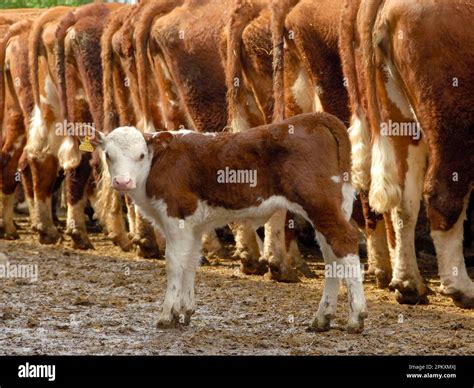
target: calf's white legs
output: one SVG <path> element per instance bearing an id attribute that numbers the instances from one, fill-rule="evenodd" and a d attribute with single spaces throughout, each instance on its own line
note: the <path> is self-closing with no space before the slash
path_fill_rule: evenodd
<path id="1" fill-rule="evenodd" d="M 165 255 L 166 257 L 167 287 L 161 313 L 158 320 L 158 327 L 163 328 L 175 326 L 179 324 L 189 324 L 191 315 L 195 312 L 194 281 L 195 275 L 198 265 L 201 246 L 200 235 L 191 231 L 185 231 L 177 227 L 171 232 L 165 233 L 167 242 Z"/>
<path id="2" fill-rule="evenodd" d="M 329 330 L 331 320 L 335 315 L 337 307 L 337 302 L 340 285 L 340 278 L 331 273 L 331 274 L 326 272 L 323 295 L 322 295 L 317 313 L 311 325 L 316 331 L 324 331 Z M 331 269 L 337 261 L 337 259 L 325 238 L 320 233 L 316 232 L 316 237 L 323 255 L 324 260 L 326 267 L 330 265 Z"/>
<path id="3" fill-rule="evenodd" d="M 362 271 L 358 255 L 352 254 L 338 260 L 324 237 L 320 233 L 316 233 L 317 239 L 324 257 L 326 268 L 324 289 L 317 313 L 310 327 L 317 331 L 324 331 L 329 330 L 331 320 L 335 315 L 337 307 L 337 302 L 341 278 L 344 278 L 347 288 L 349 308 L 349 316 L 347 330 L 351 333 L 359 333 L 363 330 L 364 324 L 364 320 L 367 316 L 367 310 L 362 281 Z"/>

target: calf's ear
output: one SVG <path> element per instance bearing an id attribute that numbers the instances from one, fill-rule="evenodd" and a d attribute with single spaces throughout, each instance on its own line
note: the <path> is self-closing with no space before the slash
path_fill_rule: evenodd
<path id="1" fill-rule="evenodd" d="M 106 135 L 100 131 L 94 129 L 93 134 L 93 135 L 90 139 L 91 144 L 95 145 L 96 146 L 100 146 L 104 144 Z"/>
<path id="2" fill-rule="evenodd" d="M 145 133 L 143 135 L 148 146 L 157 146 L 161 148 L 166 148 L 173 139 L 173 135 L 169 132 L 165 131 L 161 132 L 158 132 L 153 134 Z"/>

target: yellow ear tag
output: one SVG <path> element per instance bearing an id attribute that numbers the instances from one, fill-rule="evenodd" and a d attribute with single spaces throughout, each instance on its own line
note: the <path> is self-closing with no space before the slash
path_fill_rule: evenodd
<path id="1" fill-rule="evenodd" d="M 92 144 L 91 144 L 88 136 L 85 136 L 83 143 L 82 141 L 79 147 L 79 150 L 85 152 L 93 152 L 94 150 L 94 148 Z"/>

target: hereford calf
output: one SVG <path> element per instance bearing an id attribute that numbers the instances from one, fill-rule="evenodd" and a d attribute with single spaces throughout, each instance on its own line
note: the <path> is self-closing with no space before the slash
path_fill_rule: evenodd
<path id="1" fill-rule="evenodd" d="M 166 238 L 167 289 L 158 327 L 169 327 L 179 323 L 188 324 L 195 309 L 194 280 L 199 260 L 202 234 L 236 220 L 251 219 L 255 225 L 262 225 L 277 210 L 288 209 L 301 215 L 314 226 L 327 266 L 340 269 L 336 275 L 327 278 L 322 299 L 312 326 L 315 330 L 327 330 L 336 310 L 337 298 L 341 277 L 345 278 L 348 289 L 350 313 L 348 328 L 349 332 L 361 332 L 367 312 L 361 278 L 358 251 L 357 232 L 349 223 L 355 191 L 346 181 L 350 168 L 350 144 L 344 125 L 336 118 L 326 113 L 313 113 L 293 117 L 288 120 L 238 133 L 201 134 L 190 131 L 164 132 L 144 134 L 132 127 L 120 127 L 106 136 L 98 131 L 95 141 L 104 151 L 114 188 L 131 196 L 143 214 L 161 230 Z"/>

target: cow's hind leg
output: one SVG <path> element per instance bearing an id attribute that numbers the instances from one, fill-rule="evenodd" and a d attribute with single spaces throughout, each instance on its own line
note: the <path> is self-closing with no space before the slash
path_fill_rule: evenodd
<path id="1" fill-rule="evenodd" d="M 267 272 L 268 268 L 265 262 L 260 259 L 260 248 L 258 243 L 255 229 L 251 222 L 245 220 L 230 225 L 235 239 L 235 248 L 234 257 L 240 259 L 241 263 L 241 272 L 248 275 L 263 275 Z"/>
<path id="2" fill-rule="evenodd" d="M 85 219 L 85 209 L 87 202 L 86 187 L 91 174 L 90 158 L 90 154 L 83 154 L 80 165 L 75 169 L 66 172 L 67 206 L 67 234 L 71 236 L 73 244 L 73 248 L 78 249 L 93 249 L 93 246 L 88 237 Z"/>
<path id="3" fill-rule="evenodd" d="M 157 243 L 155 235 L 155 231 L 153 227 L 150 222 L 145 219 L 139 212 L 138 208 L 135 207 L 134 216 L 135 214 L 134 227 L 134 234 L 132 242 L 136 244 L 138 248 L 138 256 L 145 258 L 154 258 L 158 259 L 162 257 Z"/>
<path id="4" fill-rule="evenodd" d="M 2 195 L 2 199 L 3 211 L 2 215 L 3 227 L 3 234 L 6 239 L 14 240 L 19 238 L 14 220 L 15 191 L 19 182 L 18 164 L 25 144 L 25 135 L 19 132 L 18 128 L 22 128 L 23 124 L 21 116 L 14 112 L 7 117 L 4 130 L 6 139 L 1 150 L 1 170 L 0 183 Z"/>
<path id="5" fill-rule="evenodd" d="M 55 156 L 48 154 L 41 160 L 35 157 L 29 159 L 29 164 L 31 168 L 33 182 L 35 214 L 37 218 L 36 230 L 39 234 L 39 240 L 41 244 L 54 244 L 62 237 L 54 224 L 52 214 L 52 196 L 58 169 L 58 160 Z"/>
<path id="6" fill-rule="evenodd" d="M 19 238 L 16 225 L 15 226 L 14 217 L 15 191 L 18 184 L 16 165 L 19 157 L 14 158 L 6 158 L 8 161 L 2 170 L 1 188 L 2 196 L 2 208 L 3 206 L 2 219 L 3 223 L 2 228 L 4 237 L 9 240 L 14 240 Z M 5 155 L 2 151 L 2 157 Z"/>
<path id="7" fill-rule="evenodd" d="M 2 218 L 3 224 L 1 228 L 3 237 L 8 240 L 15 240 L 19 238 L 16 226 L 14 222 L 14 209 L 15 193 L 8 193 L 2 192 L 2 203 L 3 211 Z"/>
<path id="8" fill-rule="evenodd" d="M 395 245 L 395 256 L 393 272 L 393 277 L 389 286 L 396 290 L 396 298 L 399 303 L 406 304 L 410 304 L 429 303 L 426 295 L 428 291 L 420 274 L 417 263 L 415 247 L 415 229 L 419 210 L 426 164 L 426 147 L 423 142 L 416 146 L 409 145 L 407 159 L 408 169 L 405 174 L 405 181 L 402 193 L 401 203 L 391 211 L 392 223 L 395 233 L 396 244 Z"/>
<path id="9" fill-rule="evenodd" d="M 31 169 L 29 165 L 26 157 L 21 157 L 19 165 L 19 170 L 25 196 L 28 206 L 29 215 L 31 227 L 34 231 L 38 222 L 35 211 L 34 198 L 33 182 L 32 178 Z"/>
<path id="10" fill-rule="evenodd" d="M 212 230 L 207 233 L 203 234 L 202 241 L 203 251 L 207 256 L 212 257 L 223 257 L 227 256 L 227 250 L 223 246 L 220 241 L 217 235 L 215 230 Z"/>
<path id="11" fill-rule="evenodd" d="M 366 194 L 361 192 L 360 196 L 363 212 L 365 224 L 365 232 L 367 244 L 367 251 L 369 268 L 367 272 L 375 274 L 378 288 L 386 288 L 388 287 L 392 277 L 392 269 L 387 237 L 386 225 L 382 215 L 377 214 L 371 210 L 368 202 L 368 198 Z"/>
<path id="12" fill-rule="evenodd" d="M 286 231 L 286 220 L 287 210 L 279 210 L 274 213 L 270 219 L 265 225 L 265 234 L 263 260 L 267 262 L 270 270 L 269 273 L 271 279 L 282 282 L 298 282 L 299 280 L 297 272 L 295 268 L 295 260 L 289 253 L 287 250 Z"/>
<path id="13" fill-rule="evenodd" d="M 464 184 L 465 190 L 457 190 L 461 183 L 452 181 L 451 172 L 444 171 L 440 172 L 434 168 L 429 170 L 425 186 L 425 198 L 427 202 L 427 210 L 431 228 L 431 234 L 435 247 L 438 260 L 438 268 L 441 281 L 440 292 L 452 298 L 456 305 L 463 308 L 474 308 L 474 284 L 468 275 L 463 255 L 463 222 L 465 218 L 469 192 L 468 185 Z M 448 191 L 453 187 L 457 188 L 452 192 Z"/>

